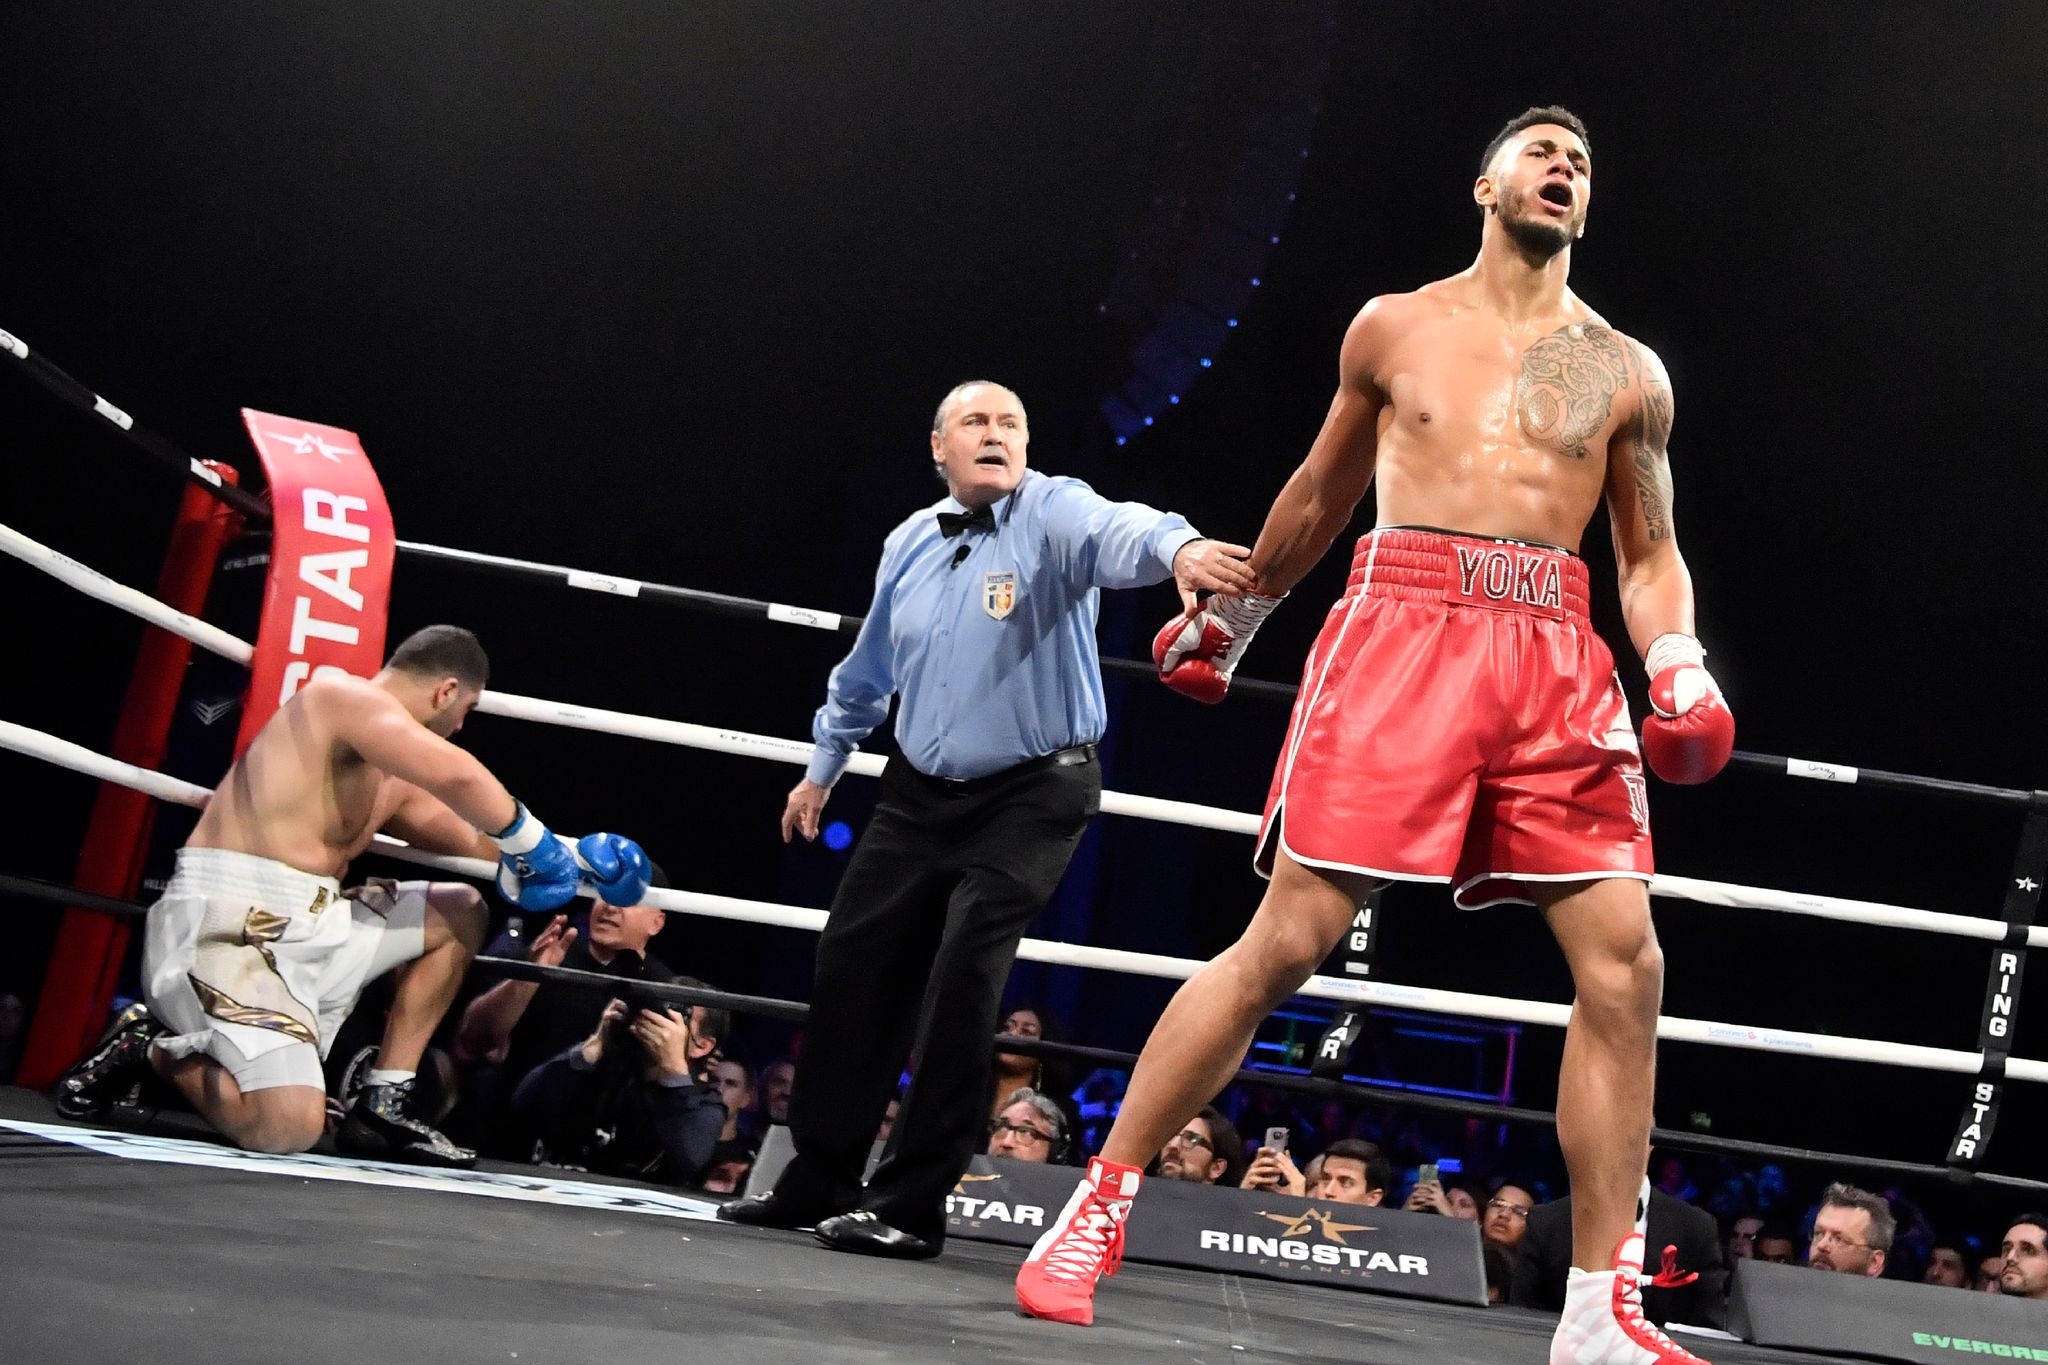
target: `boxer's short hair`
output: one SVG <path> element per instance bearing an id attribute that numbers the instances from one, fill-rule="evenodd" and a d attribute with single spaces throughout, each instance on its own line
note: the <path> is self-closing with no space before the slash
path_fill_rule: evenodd
<path id="1" fill-rule="evenodd" d="M 1588 156 L 1592 153 L 1590 139 L 1584 124 L 1577 116 L 1561 106 L 1533 106 L 1508 121 L 1487 145 L 1480 164 L 1480 174 L 1487 174 L 1491 169 L 1496 155 L 1509 139 L 1527 128 L 1542 124 L 1553 124 L 1566 128 L 1575 134 L 1585 146 Z"/>
<path id="2" fill-rule="evenodd" d="M 465 628 L 449 625 L 433 625 L 421 629 L 406 637 L 393 651 L 385 667 L 423 677 L 455 677 L 465 688 L 480 691 L 487 685 L 489 668 L 487 656 L 476 636 Z"/>

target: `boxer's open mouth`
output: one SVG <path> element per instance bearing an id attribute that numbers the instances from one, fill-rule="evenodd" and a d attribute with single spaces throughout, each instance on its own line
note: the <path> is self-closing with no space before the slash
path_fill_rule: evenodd
<path id="1" fill-rule="evenodd" d="M 1549 203 L 1568 209 L 1573 206 L 1574 198 L 1570 186 L 1563 182 L 1553 181 L 1541 187 L 1538 195 Z"/>

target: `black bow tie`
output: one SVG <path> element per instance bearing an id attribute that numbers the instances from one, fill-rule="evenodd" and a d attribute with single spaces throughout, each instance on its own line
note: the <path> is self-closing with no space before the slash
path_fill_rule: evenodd
<path id="1" fill-rule="evenodd" d="M 983 506 L 966 513 L 937 512 L 937 517 L 942 537 L 951 539 L 970 529 L 993 531 L 995 527 L 995 519 L 992 507 Z"/>

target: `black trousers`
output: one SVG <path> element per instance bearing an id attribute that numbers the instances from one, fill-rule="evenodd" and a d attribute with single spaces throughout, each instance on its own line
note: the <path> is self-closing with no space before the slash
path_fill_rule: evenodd
<path id="1" fill-rule="evenodd" d="M 985 1142 L 994 1064 L 992 1042 L 1004 989 L 1023 931 L 1050 899 L 1100 798 L 1100 771 L 1091 749 L 1038 760 L 984 778 L 958 782 L 924 776 L 896 757 L 886 766 L 876 811 L 835 894 L 818 950 L 811 1011 L 788 1114 L 797 1155 L 777 1183 L 778 1193 L 825 1214 L 863 1207 L 902 1231 L 936 1242 L 944 1238 L 946 1197 Z M 889 1152 L 864 1190 L 860 1177 L 912 1041 L 918 1051 L 912 1084 L 896 1120 Z"/>

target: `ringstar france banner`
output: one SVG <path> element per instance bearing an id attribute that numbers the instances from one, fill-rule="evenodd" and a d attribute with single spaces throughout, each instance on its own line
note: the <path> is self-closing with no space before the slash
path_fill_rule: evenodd
<path id="1" fill-rule="evenodd" d="M 357 436 L 345 430 L 244 408 L 243 418 L 266 472 L 273 513 L 272 549 L 246 704 L 236 743 L 238 755 L 284 701 L 317 672 L 332 669 L 361 676 L 373 675 L 382 664 L 396 535 L 384 493 Z"/>

